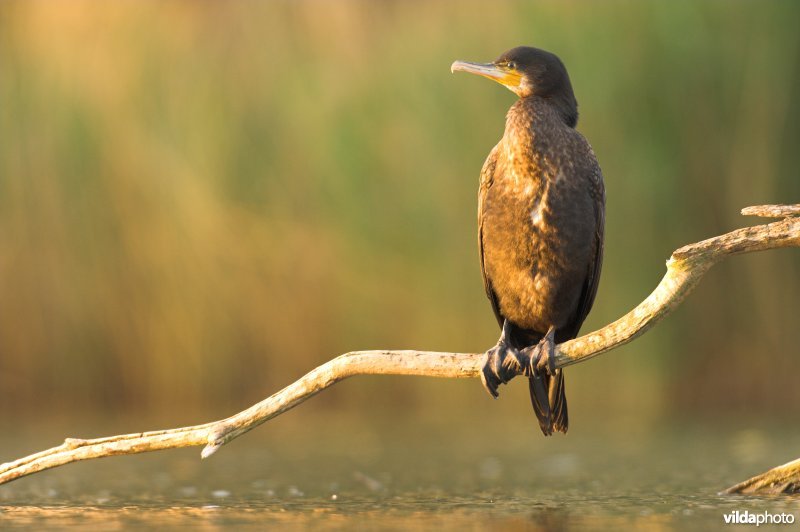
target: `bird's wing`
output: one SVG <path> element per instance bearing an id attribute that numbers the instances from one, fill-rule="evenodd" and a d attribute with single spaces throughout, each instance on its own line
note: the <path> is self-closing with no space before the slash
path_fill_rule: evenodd
<path id="1" fill-rule="evenodd" d="M 503 326 L 504 320 L 500 310 L 498 301 L 486 271 L 484 258 L 484 232 L 483 228 L 485 201 L 489 188 L 492 186 L 497 162 L 498 144 L 492 150 L 486 160 L 481 170 L 479 191 L 478 208 L 479 247 L 481 271 L 484 283 L 486 294 L 491 303 L 494 312 L 501 329 Z"/>
<path id="2" fill-rule="evenodd" d="M 596 161 L 592 169 L 591 182 L 591 192 L 595 213 L 595 230 L 594 253 L 593 259 L 590 263 L 574 321 L 575 327 L 571 337 L 577 336 L 580 327 L 590 311 L 596 295 L 601 271 L 604 247 L 605 196 L 602 173 Z"/>
<path id="3" fill-rule="evenodd" d="M 593 245 L 593 256 L 590 262 L 577 309 L 574 317 L 564 331 L 568 338 L 576 338 L 582 324 L 592 307 L 597 291 L 600 275 L 603 255 L 605 196 L 602 174 L 596 160 L 590 170 L 590 192 L 594 209 L 595 225 L 595 237 Z M 543 431 L 546 436 L 554 430 L 566 433 L 569 425 L 567 403 L 565 392 L 563 371 L 559 368 L 552 377 L 547 380 L 548 397 L 552 422 L 552 428 L 542 423 L 542 417 L 539 413 L 542 408 L 535 393 L 533 379 L 529 384 L 532 402 Z"/>

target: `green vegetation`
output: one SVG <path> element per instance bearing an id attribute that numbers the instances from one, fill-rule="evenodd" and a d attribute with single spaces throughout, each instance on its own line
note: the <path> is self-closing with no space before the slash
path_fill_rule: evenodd
<path id="1" fill-rule="evenodd" d="M 610 2 L 494 3 L 410 2 L 134 3 L 92 4 L 17 1 L 0 7 L 0 414 L 31 408 L 131 409 L 144 412 L 209 407 L 222 414 L 256 400 L 341 351 L 382 347 L 479 351 L 494 344 L 498 331 L 483 291 L 477 260 L 475 218 L 478 171 L 500 133 L 513 95 L 486 81 L 449 75 L 453 59 L 488 60 L 518 43 L 539 46 L 560 54 L 570 72 L 580 105 L 579 128 L 594 146 L 605 173 L 608 195 L 606 260 L 597 302 L 586 327 L 598 326 L 621 315 L 648 293 L 664 272 L 663 262 L 675 247 L 749 223 L 737 214 L 744 205 L 800 201 L 800 41 L 798 4 L 790 2 Z M 701 412 L 759 413 L 792 409 L 800 400 L 797 320 L 800 254 L 788 251 L 736 259 L 712 272 L 676 316 L 622 351 L 567 371 L 575 417 L 613 410 L 616 417 Z M 478 384 L 379 378 L 351 385 L 315 405 L 424 416 L 423 400 L 432 398 L 454 414 L 475 405 L 510 416 L 528 409 L 525 387 L 513 382 L 503 404 L 488 402 Z"/>

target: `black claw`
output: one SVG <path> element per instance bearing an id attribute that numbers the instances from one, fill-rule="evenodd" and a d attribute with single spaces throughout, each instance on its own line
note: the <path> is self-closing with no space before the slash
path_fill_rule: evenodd
<path id="1" fill-rule="evenodd" d="M 502 369 L 505 380 L 504 382 L 508 382 L 514 377 L 521 373 L 523 366 L 521 358 L 521 353 L 515 349 L 508 349 L 506 355 L 502 361 Z"/>
<path id="2" fill-rule="evenodd" d="M 481 373 L 481 381 L 484 387 L 491 396 L 496 399 L 499 394 L 497 390 L 498 384 L 495 377 L 491 373 L 488 369 L 488 364 L 484 366 L 484 367 Z"/>
<path id="3" fill-rule="evenodd" d="M 504 378 L 504 361 L 507 356 L 507 354 L 505 346 L 499 346 L 491 349 L 491 354 L 487 354 L 487 363 L 490 367 L 492 374 L 496 376 L 500 383 L 504 384 L 508 381 Z"/>
<path id="4" fill-rule="evenodd" d="M 530 361 L 529 370 L 532 375 L 539 375 L 544 373 L 550 376 L 554 375 L 556 370 L 555 363 L 555 341 L 554 336 L 555 330 L 552 326 L 538 344 L 530 348 Z"/>
<path id="5" fill-rule="evenodd" d="M 481 373 L 481 379 L 485 389 L 495 398 L 499 395 L 497 389 L 500 384 L 505 384 L 518 375 L 528 366 L 527 358 L 523 361 L 521 353 L 516 349 L 507 345 L 502 337 L 497 345 L 486 352 L 486 361 Z"/>

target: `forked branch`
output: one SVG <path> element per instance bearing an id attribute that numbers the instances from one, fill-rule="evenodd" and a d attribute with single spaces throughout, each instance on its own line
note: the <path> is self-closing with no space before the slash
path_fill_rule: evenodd
<path id="1" fill-rule="evenodd" d="M 209 457 L 226 443 L 268 420 L 290 409 L 337 382 L 353 375 L 394 374 L 455 378 L 478 377 L 484 362 L 484 353 L 458 353 L 378 350 L 349 352 L 321 365 L 284 389 L 245 410 L 226 419 L 196 426 L 86 440 L 69 438 L 61 445 L 11 462 L 0 465 L 0 484 L 40 471 L 80 460 L 190 446 L 204 446 L 200 457 Z M 667 272 L 653 292 L 635 308 L 616 321 L 598 330 L 556 346 L 556 367 L 564 367 L 593 357 L 627 343 L 645 332 L 678 306 L 712 265 L 731 255 L 777 248 L 800 246 L 800 205 L 773 205 L 744 208 L 743 214 L 770 217 L 786 217 L 781 221 L 745 228 L 683 247 L 675 251 L 667 262 Z"/>

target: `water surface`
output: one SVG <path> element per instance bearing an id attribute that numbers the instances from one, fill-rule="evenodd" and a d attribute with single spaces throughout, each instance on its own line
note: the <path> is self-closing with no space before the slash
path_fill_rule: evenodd
<path id="1" fill-rule="evenodd" d="M 177 450 L 83 462 L 22 479 L 0 488 L 0 526 L 26 528 L 95 527 L 105 529 L 134 527 L 215 529 L 283 525 L 299 528 L 341 528 L 400 529 L 411 528 L 572 530 L 638 528 L 648 530 L 716 529 L 724 527 L 723 515 L 734 510 L 773 513 L 788 512 L 800 519 L 799 497 L 747 498 L 717 495 L 722 488 L 799 455 L 800 431 L 757 429 L 710 430 L 681 428 L 652 434 L 609 434 L 583 430 L 577 435 L 549 439 L 513 432 L 502 440 L 483 434 L 418 434 L 413 430 L 343 432 L 314 431 L 313 427 L 277 441 L 256 432 L 228 445 L 208 461 L 198 461 L 199 448 Z M 20 448 L 19 440 L 3 448 Z M 25 441 L 31 451 L 38 443 Z"/>

